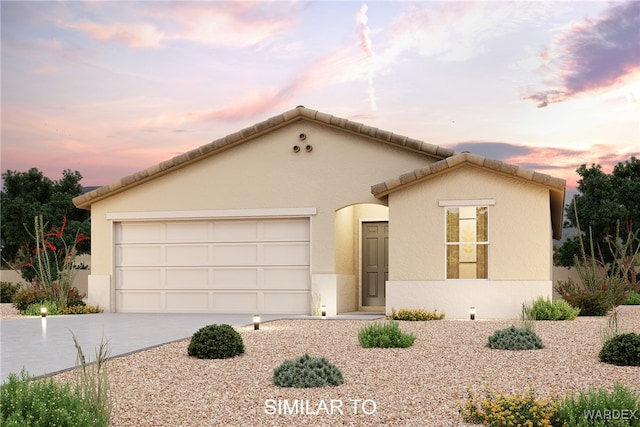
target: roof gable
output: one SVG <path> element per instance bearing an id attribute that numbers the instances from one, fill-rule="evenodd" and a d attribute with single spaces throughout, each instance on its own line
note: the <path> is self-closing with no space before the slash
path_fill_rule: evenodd
<path id="1" fill-rule="evenodd" d="M 371 140 L 395 146 L 431 158 L 439 160 L 455 155 L 456 151 L 443 147 L 435 145 L 353 121 L 299 106 L 283 113 L 221 138 L 143 170 L 123 178 L 111 184 L 99 188 L 74 198 L 73 202 L 78 208 L 87 209 L 94 203 L 126 190 L 223 151 L 300 120 L 308 120 L 326 126 L 365 137 Z"/>
<path id="2" fill-rule="evenodd" d="M 372 186 L 371 191 L 376 198 L 383 199 L 391 193 L 430 179 L 443 173 L 465 165 L 481 168 L 488 171 L 543 186 L 549 190 L 552 225 L 554 239 L 560 239 L 562 235 L 566 181 L 552 176 L 477 155 L 465 152 L 456 154 L 422 168 L 413 171 Z"/>

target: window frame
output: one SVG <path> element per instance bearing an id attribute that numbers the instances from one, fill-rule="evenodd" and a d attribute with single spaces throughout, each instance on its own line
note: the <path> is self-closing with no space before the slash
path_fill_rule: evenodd
<path id="1" fill-rule="evenodd" d="M 491 207 L 495 205 L 495 199 L 471 199 L 469 200 L 442 200 L 438 202 L 439 206 L 443 208 L 443 217 L 444 221 L 443 226 L 444 258 L 444 274 L 445 280 L 459 281 L 463 280 L 486 281 L 490 280 L 489 257 L 490 259 L 491 231 Z M 476 242 L 472 243 L 466 242 L 447 242 L 448 210 L 452 208 L 462 208 L 467 207 L 486 208 L 487 212 L 487 242 Z M 486 247 L 486 256 L 487 260 L 486 271 L 486 278 L 448 278 L 448 246 L 460 246 L 463 244 L 472 244 L 476 246 L 482 245 Z"/>

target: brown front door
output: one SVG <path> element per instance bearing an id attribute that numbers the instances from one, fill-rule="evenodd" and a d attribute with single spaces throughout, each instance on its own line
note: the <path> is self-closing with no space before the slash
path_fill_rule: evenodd
<path id="1" fill-rule="evenodd" d="M 362 306 L 385 306 L 385 283 L 388 278 L 388 222 L 384 221 L 380 222 L 362 222 Z"/>

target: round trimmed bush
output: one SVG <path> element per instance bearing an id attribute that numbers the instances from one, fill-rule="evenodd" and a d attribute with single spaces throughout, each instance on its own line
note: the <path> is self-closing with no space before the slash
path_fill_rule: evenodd
<path id="1" fill-rule="evenodd" d="M 540 349 L 545 348 L 541 340 L 533 330 L 526 328 L 517 328 L 512 325 L 511 327 L 504 329 L 495 331 L 493 335 L 489 337 L 487 347 L 494 349 L 513 350 L 527 350 Z"/>
<path id="2" fill-rule="evenodd" d="M 620 366 L 640 366 L 640 335 L 632 332 L 617 335 L 606 341 L 599 354 L 599 358 L 601 362 L 607 363 Z"/>
<path id="3" fill-rule="evenodd" d="M 192 337 L 188 347 L 188 355 L 202 359 L 220 359 L 233 357 L 244 353 L 244 344 L 241 336 L 233 327 L 227 324 L 220 324 L 222 325 L 212 324 L 204 327 L 198 330 Z"/>
<path id="4" fill-rule="evenodd" d="M 274 369 L 273 376 L 273 384 L 282 387 L 306 388 L 342 385 L 344 381 L 342 374 L 339 369 L 325 358 L 319 357 L 311 357 L 306 354 L 294 360 L 287 360 L 282 364 Z"/>

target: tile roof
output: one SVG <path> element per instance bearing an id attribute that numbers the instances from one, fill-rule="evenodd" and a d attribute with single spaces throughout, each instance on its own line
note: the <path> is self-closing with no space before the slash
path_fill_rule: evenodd
<path id="1" fill-rule="evenodd" d="M 444 159 L 402 175 L 372 186 L 371 191 L 376 198 L 383 200 L 391 193 L 431 178 L 445 172 L 464 165 L 469 165 L 543 186 L 549 189 L 553 231 L 554 239 L 560 239 L 562 231 L 566 182 L 565 180 L 514 165 L 491 159 L 475 154 L 465 152 L 455 154 Z"/>
<path id="2" fill-rule="evenodd" d="M 373 127 L 368 126 L 361 123 L 338 117 L 300 106 L 221 138 L 143 170 L 123 178 L 113 183 L 81 195 L 73 199 L 73 203 L 79 208 L 90 209 L 91 204 L 98 201 L 197 161 L 210 156 L 234 146 L 251 140 L 259 136 L 299 120 L 308 120 L 356 134 L 362 135 L 374 140 L 396 146 L 439 160 L 455 155 L 456 151 Z"/>

